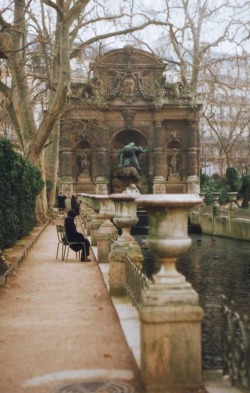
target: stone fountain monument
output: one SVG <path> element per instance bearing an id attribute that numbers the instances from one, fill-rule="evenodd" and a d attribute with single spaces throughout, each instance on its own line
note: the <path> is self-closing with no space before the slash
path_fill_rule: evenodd
<path id="1" fill-rule="evenodd" d="M 127 178 L 131 178 L 135 184 L 140 185 L 142 193 L 164 194 L 183 193 L 199 193 L 199 114 L 201 106 L 192 95 L 188 87 L 181 82 L 172 83 L 167 77 L 167 64 L 161 59 L 146 51 L 129 46 L 125 46 L 97 56 L 91 65 L 89 80 L 78 79 L 72 80 L 68 100 L 68 105 L 60 124 L 58 187 L 62 189 L 66 188 L 79 193 L 108 194 L 119 192 L 128 185 Z M 144 149 L 129 157 L 125 149 Z"/>

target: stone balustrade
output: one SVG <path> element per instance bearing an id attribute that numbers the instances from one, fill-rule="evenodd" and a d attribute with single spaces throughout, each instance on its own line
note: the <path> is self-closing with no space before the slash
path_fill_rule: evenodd
<path id="1" fill-rule="evenodd" d="M 206 206 L 204 203 L 200 205 L 198 209 L 192 210 L 190 213 L 190 223 L 200 226 L 202 233 L 238 239 L 241 240 L 250 240 L 250 210 L 240 208 L 236 203 L 236 199 L 237 193 L 231 192 L 229 195 L 229 207 L 220 206 L 219 201 L 219 193 L 214 193 L 214 198 L 212 206 Z"/>
<path id="2" fill-rule="evenodd" d="M 126 284 L 126 276 L 125 272 L 126 268 L 126 258 L 128 254 L 135 263 L 141 264 L 143 258 L 140 247 L 130 232 L 132 227 L 136 225 L 138 221 L 137 212 L 137 206 L 135 203 L 135 199 L 139 196 L 136 194 L 111 194 L 110 199 L 114 202 L 115 208 L 115 213 L 113 219 L 114 223 L 121 229 L 121 233 L 114 242 L 111 247 L 111 251 L 109 255 L 110 268 L 109 275 L 110 283 L 109 281 L 111 295 L 127 295 Z"/>
<path id="3" fill-rule="evenodd" d="M 130 259 L 138 273 L 138 279 L 142 281 L 141 268 L 143 258 L 140 247 L 131 234 L 131 229 L 138 222 L 137 211 L 137 206 L 143 207 L 147 212 L 149 219 L 149 235 L 147 241 L 148 246 L 160 261 L 160 271 L 152 276 L 152 280 L 146 282 L 137 298 L 140 319 L 141 345 L 141 377 L 146 391 L 157 392 L 180 391 L 184 393 L 201 387 L 201 323 L 203 316 L 203 312 L 198 303 L 198 295 L 184 277 L 175 268 L 176 259 L 191 246 L 191 240 L 187 234 L 188 226 L 188 216 L 191 208 L 201 203 L 202 199 L 198 195 L 182 194 L 141 195 L 121 194 L 113 194 L 99 199 L 102 212 L 108 209 L 108 205 L 104 203 L 105 199 L 114 202 L 115 211 L 106 214 L 108 217 L 112 213 L 114 223 L 120 228 L 121 233 L 113 243 L 109 255 L 109 287 L 111 296 L 123 296 L 127 294 L 126 281 L 126 259 Z M 98 236 L 103 229 L 100 225 Z M 97 247 L 103 244 L 101 240 Z M 98 259 L 101 254 L 98 249 Z M 93 200 L 96 196 L 90 196 Z"/>
<path id="4" fill-rule="evenodd" d="M 192 287 L 176 269 L 175 265 L 177 258 L 191 246 L 191 240 L 188 235 L 188 215 L 191 207 L 201 203 L 202 199 L 196 195 L 188 194 L 173 194 L 157 195 L 153 194 L 142 196 L 136 199 L 136 203 L 146 209 L 149 217 L 149 234 L 147 240 L 147 245 L 160 261 L 160 271 L 153 276 L 152 283 L 144 287 L 142 295 L 142 303 L 139 309 L 141 325 L 141 376 L 147 391 L 157 392 L 164 391 L 180 391 L 185 392 L 185 388 L 199 389 L 201 382 L 201 323 L 203 316 L 203 312 L 198 303 L 198 295 Z"/>

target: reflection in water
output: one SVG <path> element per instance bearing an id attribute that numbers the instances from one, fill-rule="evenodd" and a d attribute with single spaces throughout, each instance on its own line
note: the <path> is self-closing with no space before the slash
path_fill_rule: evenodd
<path id="1" fill-rule="evenodd" d="M 222 295 L 226 295 L 227 301 L 234 301 L 239 313 L 250 314 L 250 242 L 205 235 L 201 235 L 191 234 L 192 246 L 185 255 L 178 259 L 176 267 L 186 278 L 192 285 L 199 295 L 199 302 L 204 311 L 204 317 L 202 325 L 202 345 L 203 369 L 212 369 L 221 368 L 221 345 L 222 323 L 222 308 L 223 304 Z M 145 270 L 150 269 L 150 273 L 158 268 L 150 268 L 149 257 L 149 252 L 145 262 Z"/>

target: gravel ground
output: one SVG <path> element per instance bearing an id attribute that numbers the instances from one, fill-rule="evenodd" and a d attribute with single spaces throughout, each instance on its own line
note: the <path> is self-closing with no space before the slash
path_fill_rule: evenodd
<path id="1" fill-rule="evenodd" d="M 106 392 L 137 393 L 141 392 L 136 376 L 136 369 L 134 360 L 126 341 L 115 309 L 112 303 L 97 262 L 91 252 L 92 262 L 82 263 L 76 260 L 74 251 L 70 251 L 68 263 L 55 258 L 56 254 L 57 240 L 55 226 L 50 224 L 44 231 L 14 275 L 8 279 L 6 286 L 0 289 L 0 324 L 1 328 L 0 343 L 0 393 L 19 393 L 92 392 Z"/>

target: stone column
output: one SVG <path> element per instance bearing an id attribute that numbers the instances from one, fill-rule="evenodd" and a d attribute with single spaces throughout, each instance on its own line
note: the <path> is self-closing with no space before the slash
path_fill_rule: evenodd
<path id="1" fill-rule="evenodd" d="M 97 170 L 96 177 L 96 194 L 107 195 L 108 193 L 108 185 L 107 172 L 108 174 L 107 168 L 108 164 L 107 159 L 107 147 L 106 149 L 107 143 L 107 138 L 108 128 L 104 125 L 100 126 L 99 127 L 98 137 L 97 141 L 96 166 Z"/>
<path id="2" fill-rule="evenodd" d="M 156 194 L 166 193 L 166 178 L 164 177 L 163 156 L 163 143 L 162 130 L 162 126 L 160 121 L 156 121 L 158 122 L 155 122 L 154 131 L 154 138 L 153 159 L 153 192 Z"/>
<path id="3" fill-rule="evenodd" d="M 198 165 L 198 158 L 197 137 L 197 125 L 195 122 L 191 122 L 188 128 L 188 138 L 189 136 L 188 142 L 189 140 L 188 149 L 188 155 L 187 160 L 188 158 L 187 183 L 187 189 L 188 193 L 193 194 L 191 193 L 199 194 L 200 190 L 200 183 L 198 173 L 199 170 Z"/>
<path id="4" fill-rule="evenodd" d="M 195 122 L 191 122 L 188 127 L 188 173 L 187 171 L 188 176 L 197 176 L 198 172 L 197 163 L 198 158 L 197 157 L 197 127 Z"/>
<path id="5" fill-rule="evenodd" d="M 60 172 L 61 176 L 60 181 L 60 188 L 64 194 L 70 197 L 74 191 L 73 187 L 74 181 L 74 179 L 72 175 L 72 152 L 70 148 L 64 148 L 64 149 L 60 154 Z"/>
<path id="6" fill-rule="evenodd" d="M 126 256 L 129 251 L 129 256 L 132 256 L 134 261 L 138 260 L 142 261 L 142 255 L 140 247 L 134 238 L 131 236 L 130 231 L 133 226 L 137 224 L 138 218 L 136 213 L 137 207 L 135 203 L 136 195 L 130 194 L 111 194 L 110 197 L 115 205 L 115 214 L 113 220 L 118 227 L 122 229 L 122 233 L 112 245 L 110 254 L 109 255 L 110 269 L 109 276 L 110 284 L 109 286 L 111 295 L 118 296 L 126 295 Z"/>
<path id="7" fill-rule="evenodd" d="M 189 209 L 197 204 L 201 203 L 201 198 L 195 195 L 181 194 L 168 194 L 164 195 L 147 195 L 139 197 L 135 203 L 145 208 L 149 217 L 149 235 L 147 241 L 147 245 L 157 256 L 161 264 L 161 269 L 153 278 L 153 283 L 144 289 L 142 293 L 142 303 L 139 311 L 141 324 L 141 376 L 147 392 L 189 392 L 193 389 L 198 391 L 201 386 L 201 323 L 203 316 L 203 312 L 198 303 L 198 295 L 192 287 L 176 269 L 175 264 L 177 258 L 191 246 L 191 240 L 187 234 Z"/>

